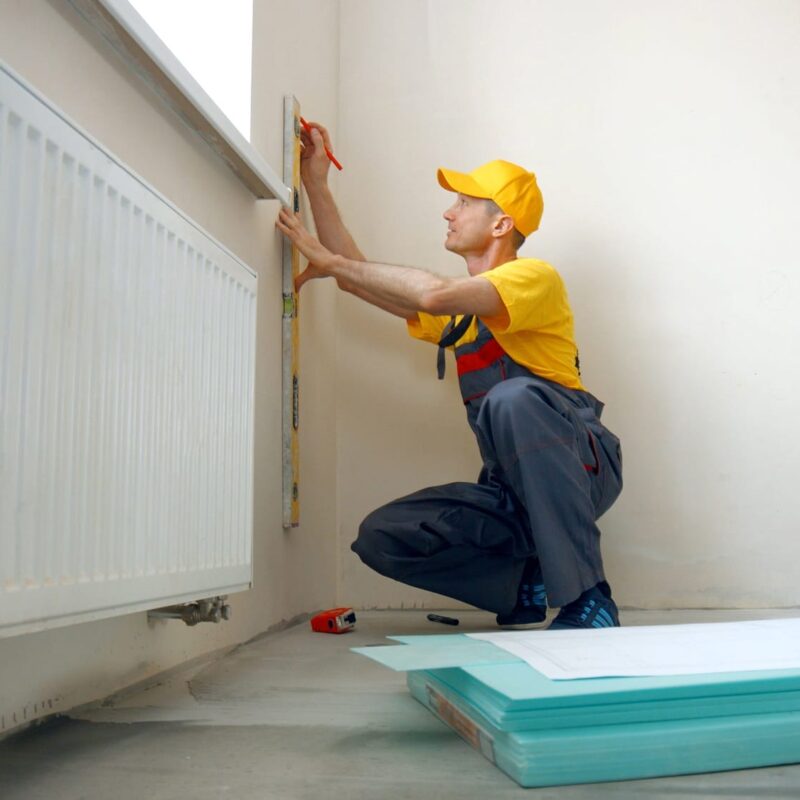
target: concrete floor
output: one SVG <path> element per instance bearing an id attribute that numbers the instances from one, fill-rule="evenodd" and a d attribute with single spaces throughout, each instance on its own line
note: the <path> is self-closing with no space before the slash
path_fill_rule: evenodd
<path id="1" fill-rule="evenodd" d="M 156 685 L 117 697 L 0 742 L 0 799 L 5 800 L 103 800 L 257 798 L 261 800 L 473 800 L 526 798 L 589 799 L 800 798 L 800 765 L 647 780 L 542 789 L 521 789 L 410 697 L 403 676 L 349 651 L 349 647 L 386 643 L 385 635 L 494 629 L 492 616 L 481 612 L 460 612 L 461 626 L 455 630 L 427 622 L 423 611 L 360 613 L 356 631 L 342 636 L 314 635 L 306 624 L 251 641 L 220 659 L 175 672 Z M 793 612 L 622 612 L 622 622 L 627 625 L 726 620 L 798 615 Z"/>

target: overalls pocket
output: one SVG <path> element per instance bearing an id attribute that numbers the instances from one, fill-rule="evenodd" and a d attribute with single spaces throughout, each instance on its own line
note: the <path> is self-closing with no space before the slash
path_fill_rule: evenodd
<path id="1" fill-rule="evenodd" d="M 608 510 L 618 496 L 622 488 L 621 465 L 621 451 L 619 439 L 603 425 L 590 408 L 581 408 L 576 411 L 582 424 L 578 426 L 578 435 L 579 451 L 583 457 L 584 468 L 590 476 L 592 501 L 598 518 Z"/>

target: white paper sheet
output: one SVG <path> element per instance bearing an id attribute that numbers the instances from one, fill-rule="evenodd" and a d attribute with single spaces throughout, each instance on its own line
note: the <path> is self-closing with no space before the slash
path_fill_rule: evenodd
<path id="1" fill-rule="evenodd" d="M 800 668 L 800 618 L 734 622 L 570 630 L 540 630 L 467 634 L 474 638 L 487 641 L 522 659 L 547 677 L 558 680 L 627 676 L 656 676 Z"/>

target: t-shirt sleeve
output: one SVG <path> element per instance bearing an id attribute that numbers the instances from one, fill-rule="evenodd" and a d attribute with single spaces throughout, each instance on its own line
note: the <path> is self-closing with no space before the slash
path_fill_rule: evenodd
<path id="1" fill-rule="evenodd" d="M 562 318 L 565 312 L 563 284 L 555 269 L 545 262 L 530 260 L 522 260 L 508 263 L 482 273 L 478 276 L 490 282 L 497 290 L 506 308 L 507 314 L 485 319 L 487 326 L 495 333 L 505 334 L 523 330 L 535 330 L 543 328 Z"/>
<path id="2" fill-rule="evenodd" d="M 441 338 L 442 333 L 450 318 L 449 316 L 436 316 L 428 314 L 424 312 L 418 312 L 416 319 L 411 319 L 407 321 L 407 328 L 410 335 L 417 339 L 437 344 Z"/>

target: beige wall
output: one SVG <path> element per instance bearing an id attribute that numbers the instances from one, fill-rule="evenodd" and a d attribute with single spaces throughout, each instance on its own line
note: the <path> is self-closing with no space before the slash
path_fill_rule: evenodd
<path id="1" fill-rule="evenodd" d="M 264 441 L 269 450 L 264 454 L 276 471 L 265 473 L 256 508 L 265 519 L 277 512 L 278 528 L 271 533 L 281 541 L 281 552 L 269 557 L 270 579 L 280 582 L 292 613 L 329 607 L 334 603 L 336 588 L 335 554 L 336 486 L 335 438 L 337 405 L 335 393 L 336 343 L 330 332 L 335 329 L 335 287 L 326 285 L 313 297 L 303 297 L 300 306 L 300 527 L 283 534 L 280 529 L 279 497 L 280 489 L 280 406 L 279 402 L 281 281 L 280 240 L 273 226 L 279 205 L 277 201 L 260 203 L 265 235 L 270 245 L 263 276 L 260 314 L 266 316 L 268 329 L 260 328 L 261 341 L 267 343 L 275 359 L 264 364 L 259 376 L 270 411 L 269 420 L 277 426 Z M 292 93 L 300 102 L 303 115 L 329 120 L 335 134 L 338 67 L 338 3 L 316 0 L 287 3 L 276 0 L 254 0 L 254 33 L 252 143 L 282 176 L 283 140 L 283 96 Z"/>
<path id="2" fill-rule="evenodd" d="M 255 480 L 254 590 L 232 597 L 233 619 L 228 623 L 187 628 L 178 622 L 149 623 L 143 613 L 0 641 L 0 733 L 36 717 L 98 698 L 198 655 L 235 644 L 296 615 L 332 605 L 335 595 L 335 452 L 334 355 L 324 331 L 332 325 L 333 305 L 323 292 L 305 304 L 301 336 L 318 344 L 304 348 L 302 359 L 302 428 L 303 498 L 301 527 L 285 534 L 281 526 L 280 351 L 281 280 L 280 243 L 272 227 L 278 203 L 257 200 L 209 148 L 145 88 L 64 1 L 0 0 L 0 57 L 90 133 L 259 273 Z M 337 47 L 337 6 L 320 0 L 293 5 L 256 2 L 253 141 L 280 174 L 282 157 L 283 93 L 295 92 L 326 117 L 335 118 Z M 319 26 L 310 33 L 309 54 L 300 63 L 285 34 L 296 21 L 312 13 Z"/>
<path id="3" fill-rule="evenodd" d="M 342 0 L 339 148 L 349 168 L 342 178 L 341 207 L 368 257 L 460 274 L 463 262 L 444 252 L 442 211 L 450 198 L 434 181 L 437 165 L 466 170 L 498 157 L 521 162 L 538 172 L 546 203 L 541 230 L 528 241 L 522 254 L 548 259 L 561 271 L 571 294 L 587 387 L 607 403 L 606 423 L 623 437 L 626 486 L 620 501 L 601 522 L 607 570 L 620 603 L 643 607 L 754 607 L 799 605 L 800 517 L 795 475 L 800 453 L 800 432 L 794 407 L 800 380 L 798 303 L 800 235 L 800 111 L 795 80 L 800 71 L 800 11 L 793 0 L 642 1 L 448 0 Z M 341 582 L 340 601 L 370 606 L 437 604 L 445 602 L 372 575 L 347 549 L 361 517 L 377 504 L 426 484 L 474 477 L 479 463 L 456 396 L 452 371 L 445 386 L 435 380 L 433 348 L 406 340 L 402 325 L 345 297 L 339 312 L 338 435 Z"/>

